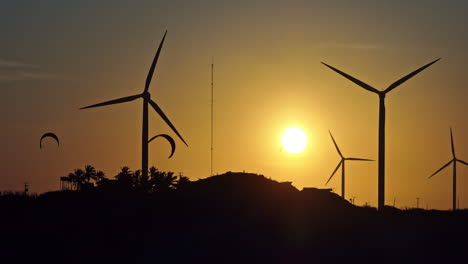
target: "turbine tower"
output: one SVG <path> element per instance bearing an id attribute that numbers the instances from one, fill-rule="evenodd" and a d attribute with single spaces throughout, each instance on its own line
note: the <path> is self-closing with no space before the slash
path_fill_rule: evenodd
<path id="1" fill-rule="evenodd" d="M 462 160 L 456 158 L 454 144 L 452 132 L 452 130 L 450 127 L 451 144 L 452 156 L 452 160 L 451 160 L 446 164 L 441 167 L 441 168 L 431 175 L 428 179 L 429 179 L 448 166 L 452 163 L 453 163 L 453 208 L 454 212 L 457 208 L 456 205 L 456 179 L 456 163 L 459 162 L 463 164 L 468 166 L 468 163 Z"/>
<path id="2" fill-rule="evenodd" d="M 374 161 L 369 159 L 355 158 L 347 158 L 343 156 L 336 142 L 333 137 L 331 132 L 329 131 L 331 137 L 335 146 L 337 151 L 341 158 L 341 161 L 340 161 L 328 180 L 325 185 L 329 184 L 328 183 L 332 178 L 336 172 L 340 167 L 341 165 L 342 171 L 342 198 L 345 199 L 345 161 L 347 160 L 366 161 Z"/>
<path id="3" fill-rule="evenodd" d="M 383 209 L 385 202 L 385 98 L 386 94 L 394 89 L 420 72 L 427 68 L 439 60 L 440 58 L 414 71 L 393 83 L 389 87 L 382 91 L 380 91 L 373 87 L 343 72 L 327 64 L 322 62 L 326 66 L 344 77 L 358 85 L 366 90 L 374 93 L 379 96 L 379 128 L 378 151 L 378 209 L 381 210 Z"/>
<path id="4" fill-rule="evenodd" d="M 162 110 L 151 98 L 149 91 L 148 91 L 161 50 L 167 33 L 166 31 L 161 41 L 154 58 L 151 66 L 148 73 L 143 93 L 129 96 L 104 102 L 84 107 L 79 109 L 84 109 L 103 106 L 122 103 L 129 102 L 141 98 L 143 99 L 143 110 L 142 133 L 142 176 L 146 177 L 148 174 L 148 108 L 148 104 L 152 106 L 153 108 L 182 141 L 187 147 L 187 144 L 180 134 Z"/>

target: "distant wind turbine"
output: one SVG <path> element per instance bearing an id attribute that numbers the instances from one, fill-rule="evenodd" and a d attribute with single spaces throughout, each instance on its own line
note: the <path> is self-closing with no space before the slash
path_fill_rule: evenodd
<path id="1" fill-rule="evenodd" d="M 444 165 L 438 170 L 434 173 L 427 179 L 429 179 L 448 166 L 452 163 L 453 163 L 453 210 L 455 211 L 457 207 L 456 206 L 456 163 L 459 162 L 463 164 L 468 166 L 468 163 L 462 160 L 456 158 L 454 144 L 452 132 L 452 130 L 450 127 L 451 145 L 452 154 L 453 158 L 448 163 Z"/>
<path id="2" fill-rule="evenodd" d="M 149 71 L 147 77 L 143 93 L 112 100 L 88 106 L 79 109 L 84 109 L 103 106 L 122 103 L 129 102 L 141 98 L 143 99 L 143 110 L 142 133 L 142 176 L 147 176 L 148 172 L 148 107 L 149 103 L 153 108 L 161 117 L 167 124 L 177 135 L 187 147 L 187 144 L 180 134 L 159 106 L 152 100 L 149 92 L 148 92 L 150 84 L 162 47 L 167 33 L 167 30 L 164 35 L 158 48 Z"/>
<path id="3" fill-rule="evenodd" d="M 328 180 L 325 185 L 329 184 L 328 183 L 332 178 L 336 172 L 340 167 L 341 165 L 342 171 L 342 198 L 345 199 L 345 162 L 346 160 L 365 161 L 374 161 L 369 159 L 355 158 L 347 158 L 343 156 L 339 148 L 330 131 L 329 132 L 337 151 L 341 158 L 341 161 L 340 161 Z"/>
<path id="4" fill-rule="evenodd" d="M 381 210 L 383 209 L 385 202 L 385 98 L 386 94 L 428 67 L 437 62 L 440 58 L 414 71 L 393 83 L 387 88 L 384 91 L 380 91 L 373 87 L 343 72 L 327 64 L 322 62 L 326 66 L 351 81 L 360 86 L 366 90 L 374 93 L 379 96 L 379 122 L 378 159 L 378 209 Z"/>

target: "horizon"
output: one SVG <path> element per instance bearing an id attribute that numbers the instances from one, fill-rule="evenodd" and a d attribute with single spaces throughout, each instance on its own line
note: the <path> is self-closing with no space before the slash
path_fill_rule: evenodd
<path id="1" fill-rule="evenodd" d="M 325 62 L 381 90 L 410 72 L 438 58 L 443 58 L 387 95 L 386 152 L 386 205 L 392 205 L 395 197 L 397 207 L 413 206 L 419 196 L 420 208 L 451 209 L 452 180 L 450 167 L 428 180 L 429 176 L 451 159 L 450 130 L 452 126 L 457 158 L 468 161 L 467 86 L 468 36 L 463 27 L 467 24 L 468 3 L 451 1 L 442 5 L 436 1 L 425 1 L 424 7 L 415 2 L 396 1 L 376 4 L 369 0 L 353 5 L 344 1 L 306 3 L 298 0 L 290 3 L 257 1 L 242 3 L 207 1 L 197 4 L 145 2 L 139 6 L 117 1 L 110 5 L 88 1 L 77 3 L 21 3 L 10 1 L 0 11 L 0 24 L 3 34 L 0 58 L 0 89 L 3 95 L 2 121 L 8 127 L 0 133 L 4 140 L 2 162 L 5 176 L 0 179 L 0 190 L 22 190 L 24 182 L 28 182 L 30 191 L 40 193 L 59 189 L 59 177 L 87 164 L 105 172 L 110 179 L 124 166 L 137 170 L 141 163 L 141 101 L 87 110 L 77 109 L 93 104 L 143 92 L 147 73 L 164 31 L 168 32 L 149 91 L 187 142 L 188 149 L 155 112 L 149 111 L 149 137 L 166 132 L 175 139 L 177 146 L 174 156 L 169 160 L 170 144 L 158 139 L 149 145 L 149 165 L 165 171 L 182 172 L 192 180 L 210 177 L 210 112 L 211 62 L 214 57 L 214 175 L 230 171 L 242 171 L 261 174 L 278 181 L 290 181 L 299 190 L 305 187 L 334 188 L 334 193 L 341 194 L 341 180 L 337 175 L 324 186 L 340 158 L 329 135 L 330 130 L 344 156 L 369 158 L 377 161 L 371 163 L 349 162 L 346 168 L 346 197 L 356 197 L 356 204 L 377 206 L 377 171 L 378 103 L 376 97 L 321 64 Z M 280 151 L 282 132 L 291 127 L 300 127 L 307 136 L 308 143 L 303 152 L 296 154 Z M 458 196 L 461 208 L 468 208 L 468 166 L 457 166 Z M 46 140 L 39 150 L 40 135 L 51 131 L 59 137 L 61 146 Z"/>

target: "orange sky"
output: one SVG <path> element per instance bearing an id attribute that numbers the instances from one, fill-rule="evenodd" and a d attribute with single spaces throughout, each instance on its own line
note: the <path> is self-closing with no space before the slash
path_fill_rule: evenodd
<path id="1" fill-rule="evenodd" d="M 118 1 L 109 6 L 86 1 L 70 5 L 52 1 L 24 6 L 12 0 L 0 12 L 2 43 L 0 54 L 0 90 L 2 94 L 2 167 L 6 169 L 0 179 L 0 190 L 21 190 L 24 181 L 29 182 L 31 191 L 40 192 L 57 189 L 59 185 L 58 177 L 90 163 L 112 178 L 124 164 L 136 170 L 141 162 L 141 101 L 87 110 L 77 109 L 91 104 L 142 92 L 147 72 L 164 30 L 169 32 L 150 89 L 153 98 L 162 108 L 190 145 L 187 149 L 179 140 L 174 158 L 168 160 L 169 144 L 161 140 L 150 143 L 149 163 L 163 170 L 185 173 L 193 180 L 210 176 L 210 65 L 212 56 L 215 61 L 215 172 L 240 171 L 256 172 L 280 181 L 291 181 L 299 189 L 309 186 L 322 187 L 339 161 L 339 157 L 328 134 L 330 128 L 344 155 L 377 159 L 378 100 L 376 95 L 367 92 L 320 64 L 321 60 L 381 90 L 408 73 L 439 57 L 444 58 L 386 96 L 387 114 L 386 204 L 392 204 L 395 197 L 398 207 L 415 206 L 417 196 L 422 207 L 448 209 L 451 205 L 451 167 L 428 181 L 428 176 L 451 159 L 449 129 L 453 127 L 457 157 L 468 161 L 467 86 L 468 36 L 464 28 L 468 6 L 462 1 L 411 3 L 390 0 L 377 5 L 371 1 L 361 1 L 353 7 L 345 1 L 293 1 L 287 4 L 282 1 L 251 1 L 238 4 L 203 1 L 198 5 L 176 1 L 172 3 L 146 2 L 134 6 Z M 367 202 L 375 206 L 377 198 L 377 163 L 349 162 L 346 167 L 348 197 L 355 196 L 357 205 Z M 303 153 L 294 155 L 280 151 L 282 132 L 292 126 L 301 127 L 309 137 L 309 144 Z M 458 165 L 458 191 L 461 207 L 468 207 L 468 167 Z M 150 111 L 150 136 L 161 133 L 173 134 L 154 111 Z M 38 146 L 40 135 L 49 131 L 56 133 L 62 142 L 58 149 L 49 140 L 41 151 Z M 337 175 L 328 185 L 340 193 L 340 179 Z"/>

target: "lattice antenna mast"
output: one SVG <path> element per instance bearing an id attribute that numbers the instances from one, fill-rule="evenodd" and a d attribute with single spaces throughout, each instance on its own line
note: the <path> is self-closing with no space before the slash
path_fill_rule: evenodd
<path id="1" fill-rule="evenodd" d="M 213 148 L 214 150 L 213 143 L 213 139 L 214 135 L 213 131 L 214 131 L 213 127 L 214 121 L 214 111 L 213 113 L 214 107 L 214 102 L 213 98 L 214 94 L 214 76 L 213 78 L 214 72 L 214 60 L 212 57 L 211 72 L 211 166 L 210 175 L 213 176 Z"/>

